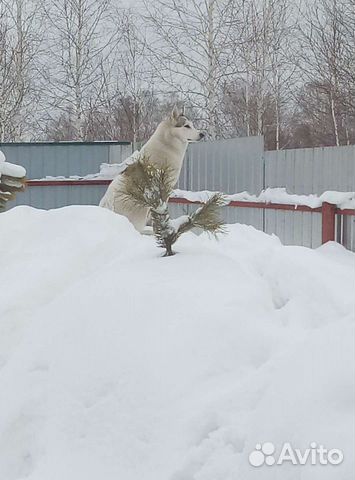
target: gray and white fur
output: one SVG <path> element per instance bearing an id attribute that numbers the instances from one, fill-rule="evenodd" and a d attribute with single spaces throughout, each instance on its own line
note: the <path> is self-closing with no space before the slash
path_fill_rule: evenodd
<path id="1" fill-rule="evenodd" d="M 205 135 L 195 128 L 185 115 L 175 107 L 174 108 L 171 115 L 160 123 L 155 132 L 139 152 L 136 152 L 122 163 L 122 169 L 109 186 L 105 194 L 100 203 L 101 207 L 107 208 L 119 214 L 126 216 L 128 219 L 139 232 L 142 232 L 146 224 L 149 211 L 149 208 L 137 207 L 132 200 L 132 203 L 123 200 L 122 195 L 122 183 L 123 175 L 127 175 L 128 172 L 124 173 L 128 165 L 134 163 L 144 156 L 148 158 L 151 163 L 157 166 L 163 166 L 167 165 L 172 170 L 175 185 L 179 177 L 187 147 L 190 142 L 195 142 L 201 140 Z"/>

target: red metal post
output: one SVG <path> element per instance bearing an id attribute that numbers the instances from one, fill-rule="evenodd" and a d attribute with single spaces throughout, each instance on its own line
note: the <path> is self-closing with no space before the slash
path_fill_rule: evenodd
<path id="1" fill-rule="evenodd" d="M 335 241 L 335 223 L 336 209 L 337 209 L 336 205 L 327 202 L 323 202 L 322 205 L 322 244 L 326 243 L 329 241 Z"/>

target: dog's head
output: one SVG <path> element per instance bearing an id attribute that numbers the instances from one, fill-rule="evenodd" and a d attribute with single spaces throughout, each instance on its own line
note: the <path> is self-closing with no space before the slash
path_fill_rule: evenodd
<path id="1" fill-rule="evenodd" d="M 190 143 L 200 141 L 206 135 L 194 127 L 192 122 L 187 118 L 183 111 L 179 110 L 176 106 L 173 109 L 168 121 L 171 129 L 171 133 L 182 141 Z"/>

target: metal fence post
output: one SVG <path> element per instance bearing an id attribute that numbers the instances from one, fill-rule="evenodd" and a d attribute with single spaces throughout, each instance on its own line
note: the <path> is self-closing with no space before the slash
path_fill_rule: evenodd
<path id="1" fill-rule="evenodd" d="M 335 241 L 335 227 L 336 209 L 336 205 L 327 202 L 323 202 L 322 205 L 322 244 L 326 243 L 329 241 Z"/>

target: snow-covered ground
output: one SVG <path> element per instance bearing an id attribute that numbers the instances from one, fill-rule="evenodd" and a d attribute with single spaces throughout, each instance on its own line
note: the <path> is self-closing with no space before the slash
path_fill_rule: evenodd
<path id="1" fill-rule="evenodd" d="M 354 431 L 354 255 L 333 243 L 316 250 L 282 246 L 277 238 L 238 224 L 229 227 L 229 234 L 217 242 L 205 236 L 184 235 L 178 242 L 176 256 L 162 259 L 152 237 L 141 237 L 124 218 L 99 207 L 73 206 L 47 212 L 20 206 L 0 215 L 0 480 L 349 480 L 353 478 Z M 295 448 L 306 449 L 313 442 L 344 451 L 344 461 L 339 465 L 280 465 L 253 467 L 248 462 L 249 455 L 261 442 L 273 442 L 278 452 L 286 441 Z"/>

